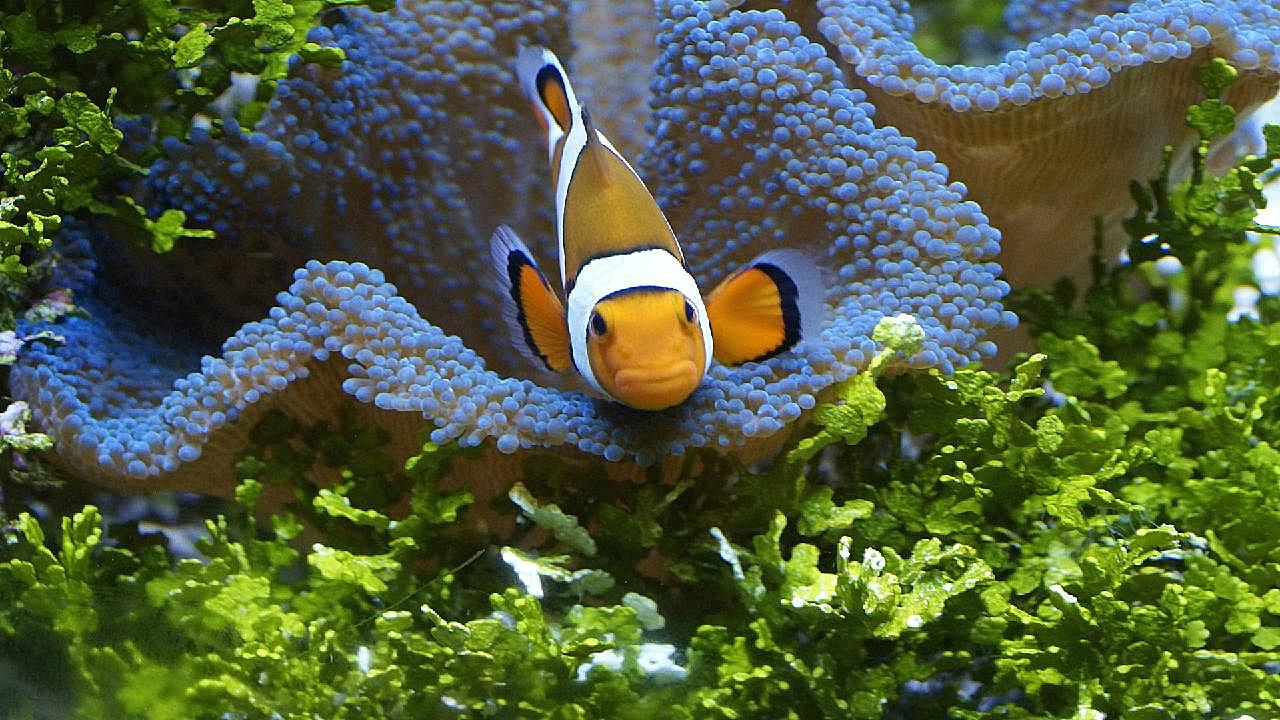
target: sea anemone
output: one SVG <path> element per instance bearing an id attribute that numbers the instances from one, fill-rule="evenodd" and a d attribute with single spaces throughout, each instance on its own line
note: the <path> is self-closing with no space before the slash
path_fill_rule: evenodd
<path id="1" fill-rule="evenodd" d="M 570 21 L 555 3 L 405 2 L 389 14 L 344 10 L 310 39 L 346 52 L 340 69 L 298 64 L 251 132 L 226 120 L 219 135 L 194 130 L 189 143 L 169 141 L 140 193 L 152 208 L 178 207 L 220 235 L 215 243 L 188 242 L 159 258 L 115 242 L 101 228 L 74 226 L 64 234 L 65 278 L 87 315 L 56 324 L 65 345 L 29 347 L 11 376 L 14 396 L 29 402 L 35 421 L 58 440 L 58 460 L 83 477 L 130 491 L 178 487 L 226 494 L 234 485 L 230 459 L 246 442 L 253 423 L 271 408 L 314 419 L 347 407 L 389 428 L 405 452 L 425 427 L 432 442 L 497 449 L 476 462 L 496 468 L 504 454 L 545 447 L 647 465 L 690 448 L 709 447 L 749 457 L 815 406 L 826 390 L 859 372 L 877 350 L 870 333 L 882 317 L 910 314 L 926 332 L 923 349 L 902 365 L 951 369 L 995 354 L 988 333 L 1017 324 L 1001 303 L 1010 286 L 999 277 L 1000 234 L 957 177 L 978 187 L 1044 136 L 1051 152 L 1070 152 L 1076 113 L 1105 112 L 1115 104 L 1071 105 L 1108 78 L 1149 73 L 1137 86 L 1110 80 L 1111 98 L 1170 81 L 1160 62 L 1186 76 L 1198 55 L 1183 49 L 1233 46 L 1231 60 L 1265 80 L 1277 65 L 1268 32 L 1252 24 L 1271 16 L 1255 2 L 1235 25 L 1200 20 L 1200 3 L 1177 2 L 1137 14 L 1121 38 L 1132 47 L 1141 31 L 1184 27 L 1166 58 L 1131 51 L 1112 69 L 1085 68 L 1058 87 L 1041 76 L 1084 66 L 1030 56 L 1076 52 L 1076 32 L 1032 43 L 1017 59 L 1046 66 L 1033 88 L 1015 72 L 1004 86 L 986 82 L 1006 68 L 945 68 L 919 58 L 896 76 L 887 71 L 911 56 L 910 23 L 897 2 L 819 2 L 816 26 L 812 7 L 756 9 L 754 3 L 657 1 L 656 63 L 633 54 L 627 72 L 651 78 L 646 138 L 635 123 L 634 98 L 578 75 L 597 121 L 628 147 L 646 148 L 637 163 L 682 240 L 691 269 L 705 289 L 757 252 L 792 246 L 812 252 L 829 273 L 827 325 L 820 337 L 783 356 L 737 368 L 714 367 L 689 401 L 663 413 L 636 412 L 583 394 L 521 362 L 497 319 L 499 303 L 485 266 L 488 236 L 499 222 L 511 225 L 549 262 L 551 202 L 538 132 L 512 79 L 511 64 L 519 44 L 543 44 L 568 54 Z M 964 155 L 933 126 L 974 127 L 996 117 L 998 153 Z M 1061 198 L 1061 190 L 1020 175 L 988 202 L 1010 217 L 1032 191 Z M 930 74 L 951 79 L 926 100 L 915 77 Z M 897 109 L 910 94 L 925 122 Z M 1133 164 L 1107 170 L 1126 179 L 1145 171 Z"/>
<path id="2" fill-rule="evenodd" d="M 1205 97 L 1194 70 L 1215 57 L 1222 57 L 1242 73 L 1223 98 L 1244 115 L 1275 94 L 1280 77 L 1280 5 L 1252 0 L 1213 2 L 1186 0 L 1129 3 L 1076 0 L 1019 0 L 1008 4 L 1004 20 L 1021 43 L 1005 52 L 1000 62 L 982 66 L 942 65 L 921 54 L 912 40 L 915 20 L 902 2 L 819 0 L 816 33 L 834 48 L 851 86 L 865 90 L 880 123 L 893 125 L 936 153 L 986 211 L 1003 236 L 1001 263 L 1011 285 L 1049 284 L 1063 275 L 1086 281 L 1096 219 L 1101 221 L 1107 257 L 1114 257 L 1126 241 L 1119 222 L 1133 211 L 1127 184 L 1155 175 L 1167 144 L 1174 148 L 1173 178 L 1186 176 L 1190 148 L 1199 138 L 1183 121 L 1186 107 Z"/>

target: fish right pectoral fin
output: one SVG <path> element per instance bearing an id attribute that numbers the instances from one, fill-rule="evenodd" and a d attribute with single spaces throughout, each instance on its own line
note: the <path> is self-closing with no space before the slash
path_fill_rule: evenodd
<path id="1" fill-rule="evenodd" d="M 571 367 L 569 338 L 563 304 L 536 263 L 527 247 L 509 227 L 502 225 L 496 229 L 491 239 L 491 254 L 495 278 L 500 286 L 503 299 L 503 318 L 519 351 L 528 359 L 553 372 L 564 372 Z"/>
<path id="2" fill-rule="evenodd" d="M 738 365 L 748 362 L 764 360 L 789 350 L 802 340 L 817 335 L 825 310 L 821 275 L 813 261 L 801 252 L 790 250 L 777 250 L 762 254 L 729 276 L 707 296 L 706 306 L 713 337 L 715 360 L 726 365 Z"/>

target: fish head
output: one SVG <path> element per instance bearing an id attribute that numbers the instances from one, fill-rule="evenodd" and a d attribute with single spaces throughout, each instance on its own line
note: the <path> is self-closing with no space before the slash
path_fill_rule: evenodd
<path id="1" fill-rule="evenodd" d="M 697 310 L 699 304 L 675 289 L 642 287 L 611 294 L 596 303 L 589 318 L 587 330 L 587 354 L 595 380 L 612 398 L 631 407 L 644 410 L 662 410 L 684 402 L 699 385 L 705 372 L 707 352 Z"/>

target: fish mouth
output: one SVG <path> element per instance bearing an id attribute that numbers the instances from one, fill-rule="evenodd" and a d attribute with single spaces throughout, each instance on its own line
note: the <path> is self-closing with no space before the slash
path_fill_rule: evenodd
<path id="1" fill-rule="evenodd" d="M 697 386 L 700 380 L 700 373 L 692 360 L 682 360 L 667 365 L 624 368 L 614 373 L 614 382 L 620 401 L 637 409 L 650 410 L 662 410 L 683 402 Z"/>

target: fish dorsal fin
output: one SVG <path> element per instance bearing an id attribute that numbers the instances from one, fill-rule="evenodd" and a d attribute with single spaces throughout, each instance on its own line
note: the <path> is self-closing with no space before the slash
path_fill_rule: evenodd
<path id="1" fill-rule="evenodd" d="M 615 166 L 611 160 L 609 148 L 601 141 L 601 136 L 595 128 L 588 111 L 584 106 L 580 112 L 586 136 L 586 144 L 582 151 L 580 162 L 591 162 L 593 166 L 590 176 L 601 189 L 607 190 L 613 185 L 619 174 L 615 171 Z"/>
<path id="2" fill-rule="evenodd" d="M 495 280 L 499 283 L 503 300 L 503 317 L 514 342 L 521 354 L 538 365 L 554 372 L 564 372 L 570 368 L 570 345 L 563 305 L 545 276 L 537 266 L 528 248 L 509 227 L 502 225 L 495 230 L 490 243 L 492 262 Z"/>
<path id="3" fill-rule="evenodd" d="M 562 228 L 562 258 L 566 287 L 571 287 L 583 264 L 597 257 L 654 248 L 666 250 L 683 263 L 683 255 L 667 220 L 640 177 L 591 121 L 589 113 L 584 109 L 580 112 L 585 132 L 564 197 Z M 570 152 L 574 148 L 567 144 L 565 151 Z"/>
<path id="4" fill-rule="evenodd" d="M 706 307 L 713 337 L 714 359 L 727 366 L 768 359 L 790 349 L 802 340 L 816 336 L 820 329 L 825 311 L 821 273 L 808 256 L 796 250 L 775 250 L 762 254 L 726 278 L 707 296 Z"/>

